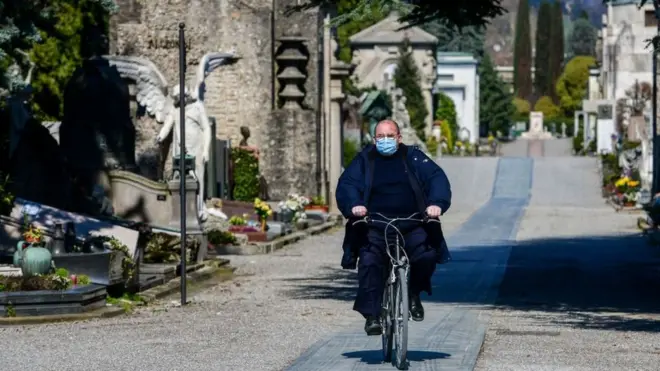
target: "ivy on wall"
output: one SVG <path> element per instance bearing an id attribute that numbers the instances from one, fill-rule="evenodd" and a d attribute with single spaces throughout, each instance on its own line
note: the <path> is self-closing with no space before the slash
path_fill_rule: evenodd
<path id="1" fill-rule="evenodd" d="M 233 182 L 233 198 L 238 201 L 253 202 L 259 195 L 259 173 L 258 160 L 252 151 L 240 147 L 233 148 L 231 154 Z"/>

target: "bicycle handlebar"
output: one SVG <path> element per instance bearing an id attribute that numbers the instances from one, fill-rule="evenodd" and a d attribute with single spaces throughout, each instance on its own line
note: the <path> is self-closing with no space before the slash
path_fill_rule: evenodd
<path id="1" fill-rule="evenodd" d="M 408 217 L 393 218 L 389 218 L 379 213 L 369 213 L 363 217 L 356 221 L 351 224 L 355 225 L 361 223 L 369 224 L 374 222 L 378 222 L 386 224 L 391 224 L 398 221 L 416 221 L 422 223 L 428 223 L 433 222 L 440 223 L 439 218 L 432 218 L 424 213 L 416 212 L 418 213 L 414 213 Z M 370 216 L 377 215 L 385 220 L 375 220 Z M 422 219 L 413 217 L 418 215 L 421 214 L 423 215 Z"/>

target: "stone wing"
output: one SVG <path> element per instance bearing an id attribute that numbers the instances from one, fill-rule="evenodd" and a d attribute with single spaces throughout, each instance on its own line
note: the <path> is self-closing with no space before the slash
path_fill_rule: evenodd
<path id="1" fill-rule="evenodd" d="M 227 52 L 215 52 L 206 54 L 201 58 L 197 69 L 196 80 L 196 84 L 193 92 L 198 100 L 203 102 L 204 98 L 205 86 L 204 82 L 207 75 L 220 66 L 232 64 L 236 62 L 239 58 L 234 50 Z"/>
<path id="2" fill-rule="evenodd" d="M 170 114 L 174 108 L 172 100 L 168 93 L 168 84 L 164 76 L 155 65 L 149 60 L 145 58 L 130 56 L 103 56 L 112 66 L 116 67 L 121 77 L 127 79 L 134 81 L 136 86 L 136 99 L 138 103 L 146 108 L 147 113 L 153 116 L 159 123 L 163 123 Z"/>

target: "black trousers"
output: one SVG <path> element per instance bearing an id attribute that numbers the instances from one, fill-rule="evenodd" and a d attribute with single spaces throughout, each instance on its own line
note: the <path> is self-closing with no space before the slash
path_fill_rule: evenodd
<path id="1" fill-rule="evenodd" d="M 370 231 L 368 245 L 361 248 L 359 252 L 358 273 L 359 287 L 353 309 L 365 316 L 379 316 L 381 311 L 381 305 L 386 280 L 389 274 L 389 257 L 385 249 L 386 245 L 384 238 L 379 236 L 378 231 Z M 406 245 L 404 248 L 410 260 L 409 294 L 417 295 L 424 291 L 431 295 L 431 279 L 436 267 L 436 252 L 425 245 L 426 234 L 420 226 L 405 234 Z"/>

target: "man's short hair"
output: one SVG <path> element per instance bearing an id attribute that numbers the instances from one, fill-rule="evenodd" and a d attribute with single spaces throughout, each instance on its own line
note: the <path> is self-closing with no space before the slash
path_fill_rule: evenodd
<path id="1" fill-rule="evenodd" d="M 398 134 L 400 134 L 400 128 L 398 123 L 394 120 L 390 118 L 386 118 L 386 119 L 379 121 L 374 128 L 374 136 L 378 126 L 383 123 L 389 123 L 394 125 Z"/>

